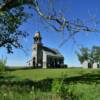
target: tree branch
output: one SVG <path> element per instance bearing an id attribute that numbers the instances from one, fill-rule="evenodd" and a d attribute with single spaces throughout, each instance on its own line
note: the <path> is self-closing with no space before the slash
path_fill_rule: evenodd
<path id="1" fill-rule="evenodd" d="M 27 5 L 31 5 L 35 8 L 34 9 L 40 17 L 47 21 L 47 22 L 55 31 L 60 32 L 61 32 L 65 29 L 67 29 L 67 30 L 69 34 L 68 38 L 65 40 L 64 40 L 62 44 L 64 44 L 64 42 L 69 40 L 71 38 L 76 35 L 76 33 L 83 31 L 86 32 L 100 32 L 100 30 L 98 30 L 94 28 L 88 27 L 87 25 L 78 23 L 78 22 L 76 23 L 73 21 L 68 20 L 68 19 L 63 16 L 59 14 L 59 16 L 55 15 L 46 15 L 46 14 L 42 12 L 41 8 L 40 8 L 38 0 L 6 0 L 0 7 L 0 11 L 6 11 L 19 6 L 27 4 Z M 56 25 L 53 23 L 51 22 L 53 21 L 57 23 L 57 25 Z M 60 27 L 57 27 L 58 26 Z"/>

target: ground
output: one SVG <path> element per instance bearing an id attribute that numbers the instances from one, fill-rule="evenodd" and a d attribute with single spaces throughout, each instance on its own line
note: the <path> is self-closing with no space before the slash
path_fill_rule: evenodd
<path id="1" fill-rule="evenodd" d="M 40 80 L 50 78 L 62 78 L 62 76 L 73 77 L 82 75 L 87 74 L 93 74 L 93 75 L 100 72 L 100 69 L 88 69 L 74 68 L 71 68 L 67 69 L 35 69 L 23 70 L 19 70 L 11 71 L 10 74 L 12 76 L 18 77 L 22 79 L 38 80 Z"/>
<path id="2" fill-rule="evenodd" d="M 17 100 L 18 98 L 22 100 L 29 98 L 29 100 L 65 100 L 100 100 L 100 69 L 91 69 L 73 68 L 70 68 L 66 69 L 34 69 L 18 70 L 8 71 L 4 73 L 1 74 L 0 78 L 0 96 L 2 99 L 0 100 L 5 100 L 4 98 L 11 98 L 6 100 Z M 9 93 L 7 92 L 10 91 Z M 14 99 L 11 99 L 12 98 Z"/>

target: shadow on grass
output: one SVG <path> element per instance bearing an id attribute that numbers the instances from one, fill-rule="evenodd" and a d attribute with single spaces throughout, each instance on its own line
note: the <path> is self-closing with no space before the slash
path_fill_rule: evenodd
<path id="1" fill-rule="evenodd" d="M 6 87 L 10 87 L 13 91 L 14 89 L 18 91 L 20 90 L 21 91 L 25 90 L 26 91 L 31 91 L 33 87 L 34 89 L 34 91 L 40 90 L 41 91 L 45 91 L 43 92 L 50 91 L 51 90 L 52 84 L 53 79 L 46 79 L 38 81 L 33 81 L 29 79 L 24 79 L 24 80 L 16 78 L 18 77 L 10 76 L 0 76 L 0 89 L 2 86 Z"/>
<path id="2" fill-rule="evenodd" d="M 89 84 L 94 82 L 99 83 L 100 83 L 100 73 L 95 74 L 89 73 L 88 74 L 84 74 L 79 76 L 72 76 L 74 77 L 65 78 L 64 81 L 66 84 L 71 83 L 84 83 Z"/>
<path id="3" fill-rule="evenodd" d="M 15 78 L 14 76 L 6 76 L 0 75 L 0 80 L 3 80 L 8 79 L 9 80 Z"/>
<path id="4" fill-rule="evenodd" d="M 16 77 L 12 76 L 5 76 L 7 77 L 3 76 L 0 76 L 0 87 L 2 87 L 2 85 L 10 86 L 11 88 L 15 89 L 16 86 L 18 90 L 19 89 L 22 89 L 23 92 L 23 89 L 28 90 L 32 90 L 34 87 L 34 91 L 41 90 L 39 91 L 47 92 L 51 91 L 52 87 L 52 84 L 55 79 L 51 79 L 49 78 L 42 80 L 37 81 L 33 81 L 28 79 L 23 80 L 19 79 L 19 81 Z M 65 77 L 61 78 L 58 79 L 60 80 L 65 79 L 63 80 L 66 85 L 72 83 L 83 83 L 90 84 L 94 82 L 98 84 L 100 83 L 100 73 L 94 74 L 90 73 L 92 74 L 88 73 L 89 74 L 84 74 L 79 76 L 67 77 L 63 78 Z"/>

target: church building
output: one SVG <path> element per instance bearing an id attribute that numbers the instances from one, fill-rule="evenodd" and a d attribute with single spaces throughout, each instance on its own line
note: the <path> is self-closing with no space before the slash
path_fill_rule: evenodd
<path id="1" fill-rule="evenodd" d="M 34 42 L 32 48 L 32 59 L 27 62 L 29 66 L 33 67 L 34 68 L 62 68 L 64 64 L 64 58 L 62 54 L 56 49 L 49 48 L 43 45 L 42 42 L 42 38 L 40 32 L 36 32 L 33 38 L 34 40 Z"/>

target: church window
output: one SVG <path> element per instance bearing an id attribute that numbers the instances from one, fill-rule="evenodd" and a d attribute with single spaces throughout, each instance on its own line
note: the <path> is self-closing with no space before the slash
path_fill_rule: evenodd
<path id="1" fill-rule="evenodd" d="M 35 50 L 36 50 L 36 48 L 32 48 Z"/>

